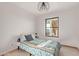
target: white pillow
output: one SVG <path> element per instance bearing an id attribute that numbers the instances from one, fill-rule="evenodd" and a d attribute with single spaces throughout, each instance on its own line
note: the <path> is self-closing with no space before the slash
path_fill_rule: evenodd
<path id="1" fill-rule="evenodd" d="M 26 39 L 24 35 L 20 35 L 21 42 L 25 41 Z"/>

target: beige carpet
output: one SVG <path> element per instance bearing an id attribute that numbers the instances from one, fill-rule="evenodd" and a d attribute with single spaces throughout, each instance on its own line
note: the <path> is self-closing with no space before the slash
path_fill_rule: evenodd
<path id="1" fill-rule="evenodd" d="M 60 50 L 60 56 L 79 56 L 79 51 L 76 49 L 68 47 L 64 47 L 64 45 Z M 27 52 L 23 50 L 16 50 L 18 49 L 15 50 L 5 54 L 3 55 L 7 56 L 27 56 L 31 55 Z"/>

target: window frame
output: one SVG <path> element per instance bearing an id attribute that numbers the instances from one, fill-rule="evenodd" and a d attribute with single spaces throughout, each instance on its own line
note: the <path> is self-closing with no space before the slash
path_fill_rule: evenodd
<path id="1" fill-rule="evenodd" d="M 45 20 L 45 36 L 48 37 L 54 37 L 59 38 L 59 17 L 54 17 L 50 18 L 46 18 Z M 47 20 L 51 20 L 52 19 L 57 19 L 58 21 L 58 27 L 46 27 L 47 25 Z M 47 30 L 46 29 L 48 28 L 52 29 L 50 28 L 54 29 L 53 28 L 57 29 L 56 28 L 58 29 L 57 36 L 53 36 L 55 35 L 51 36 L 47 35 Z"/>

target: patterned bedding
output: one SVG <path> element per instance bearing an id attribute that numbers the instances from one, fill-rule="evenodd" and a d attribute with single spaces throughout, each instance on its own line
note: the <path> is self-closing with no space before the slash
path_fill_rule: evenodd
<path id="1" fill-rule="evenodd" d="M 37 46 L 41 44 L 41 43 L 44 44 L 42 43 L 46 44 L 44 43 L 48 41 L 47 40 L 35 39 L 31 41 L 26 41 L 22 42 L 21 41 L 20 48 L 30 53 L 34 56 L 58 56 L 59 54 L 60 48 L 61 46 L 59 42 L 53 41 L 49 43 L 42 47 Z"/>

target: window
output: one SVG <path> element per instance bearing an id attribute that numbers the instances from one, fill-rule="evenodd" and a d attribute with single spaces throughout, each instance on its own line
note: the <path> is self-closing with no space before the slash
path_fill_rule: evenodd
<path id="1" fill-rule="evenodd" d="M 59 37 L 59 17 L 54 17 L 52 18 L 47 18 L 45 21 L 45 35 L 49 37 Z"/>

